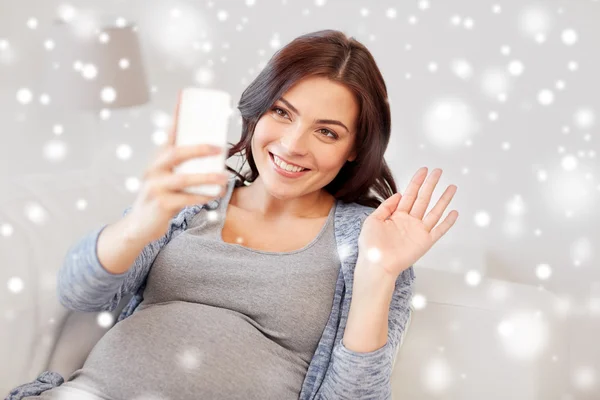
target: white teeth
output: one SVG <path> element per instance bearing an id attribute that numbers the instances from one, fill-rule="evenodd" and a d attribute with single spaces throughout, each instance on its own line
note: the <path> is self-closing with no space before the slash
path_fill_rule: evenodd
<path id="1" fill-rule="evenodd" d="M 278 158 L 277 156 L 273 155 L 276 164 L 287 171 L 292 172 L 299 172 L 305 170 L 305 168 L 294 166 L 290 164 L 288 164 L 284 161 Z"/>

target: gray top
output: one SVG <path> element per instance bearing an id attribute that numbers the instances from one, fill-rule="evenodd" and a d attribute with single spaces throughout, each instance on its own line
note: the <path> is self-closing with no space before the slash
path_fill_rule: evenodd
<path id="1" fill-rule="evenodd" d="M 301 249 L 287 252 L 267 252 L 225 242 L 221 238 L 227 208 L 234 186 L 231 179 L 225 198 L 214 212 L 204 209 L 193 217 L 187 229 L 161 249 L 149 273 L 143 300 L 132 316 L 117 324 L 105 334 L 93 349 L 82 368 L 74 373 L 64 385 L 47 393 L 67 387 L 71 381 L 113 399 L 131 398 L 146 393 L 180 399 L 298 399 L 307 370 L 330 314 L 340 263 L 337 257 L 333 226 L 334 204 L 321 231 L 310 243 Z"/>

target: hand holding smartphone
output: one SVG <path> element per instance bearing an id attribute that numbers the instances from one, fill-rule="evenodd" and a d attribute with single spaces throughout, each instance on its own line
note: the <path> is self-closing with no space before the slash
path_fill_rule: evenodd
<path id="1" fill-rule="evenodd" d="M 126 216 L 128 236 L 137 238 L 146 243 L 161 238 L 168 230 L 172 219 L 183 207 L 199 204 L 204 204 L 223 195 L 227 187 L 228 175 L 225 171 L 225 154 L 229 96 L 225 92 L 203 89 L 180 92 L 175 113 L 175 118 L 166 143 L 159 150 L 157 155 L 148 166 L 143 176 L 141 188 L 131 210 Z"/>

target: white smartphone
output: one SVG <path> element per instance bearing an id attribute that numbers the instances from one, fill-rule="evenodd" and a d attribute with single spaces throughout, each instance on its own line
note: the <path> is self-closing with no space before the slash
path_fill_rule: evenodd
<path id="1" fill-rule="evenodd" d="M 233 111 L 231 104 L 231 95 L 223 90 L 204 88 L 190 87 L 182 90 L 178 114 L 175 146 L 185 146 L 201 144 L 208 144 L 220 146 L 223 150 L 220 154 L 200 157 L 187 160 L 173 168 L 175 173 L 186 173 L 190 174 L 203 173 L 220 173 L 225 171 L 228 122 Z M 223 188 L 217 184 L 206 184 L 184 188 L 185 193 L 196 194 L 210 196 L 218 196 Z"/>

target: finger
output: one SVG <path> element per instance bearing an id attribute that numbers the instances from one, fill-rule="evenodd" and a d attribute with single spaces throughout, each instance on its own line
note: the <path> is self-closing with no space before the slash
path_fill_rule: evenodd
<path id="1" fill-rule="evenodd" d="M 423 220 L 424 225 L 429 232 L 433 229 L 440 219 L 445 210 L 456 192 L 457 188 L 456 185 L 449 185 L 446 189 L 432 210 L 427 214 Z"/>
<path id="2" fill-rule="evenodd" d="M 170 129 L 168 137 L 167 144 L 169 146 L 174 146 L 176 142 L 177 127 L 179 111 L 180 109 L 181 100 L 182 94 L 180 89 L 178 93 L 177 103 L 175 109 L 173 122 Z"/>
<path id="3" fill-rule="evenodd" d="M 418 194 L 419 189 L 424 180 L 427 175 L 428 167 L 422 167 L 416 172 L 403 195 L 401 200 L 397 207 L 397 211 L 403 211 L 408 213 L 411 209 L 416 198 Z"/>
<path id="4" fill-rule="evenodd" d="M 197 157 L 206 157 L 219 154 L 223 151 L 221 148 L 217 146 L 204 143 L 202 144 L 177 147 L 169 150 L 160 154 L 158 158 L 153 165 L 153 170 L 164 171 L 171 171 L 174 167 L 187 160 Z"/>
<path id="5" fill-rule="evenodd" d="M 457 219 L 459 214 L 456 210 L 452 210 L 447 216 L 442 223 L 435 228 L 431 231 L 432 239 L 434 244 L 453 226 Z"/>
<path id="6" fill-rule="evenodd" d="M 190 186 L 196 186 L 208 184 L 216 184 L 224 186 L 228 183 L 228 177 L 220 173 L 205 173 L 195 174 L 183 173 L 181 174 L 176 174 L 164 175 L 157 179 L 157 185 L 164 191 L 180 191 Z"/>
<path id="7" fill-rule="evenodd" d="M 418 219 L 422 219 L 427 209 L 431 200 L 432 194 L 439 180 L 442 173 L 442 169 L 436 168 L 432 172 L 427 179 L 420 190 L 417 198 L 409 214 L 418 218 Z"/>
<path id="8" fill-rule="evenodd" d="M 384 201 L 377 207 L 375 211 L 372 212 L 373 217 L 379 220 L 384 221 L 393 214 L 396 209 L 399 200 L 402 196 L 398 193 L 395 193 Z"/>

